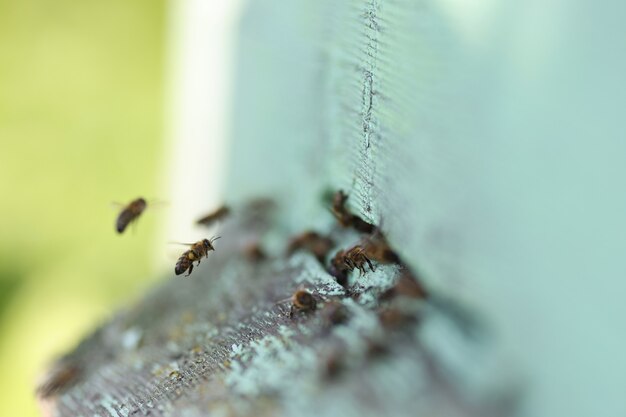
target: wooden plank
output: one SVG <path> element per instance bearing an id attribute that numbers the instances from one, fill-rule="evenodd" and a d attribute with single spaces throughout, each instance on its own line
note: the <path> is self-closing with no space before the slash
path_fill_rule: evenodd
<path id="1" fill-rule="evenodd" d="M 275 230 L 276 224 L 259 228 L 258 216 L 252 220 L 240 209 L 225 225 L 215 251 L 188 277 L 171 277 L 131 309 L 121 312 L 62 360 L 50 377 L 47 395 L 40 402 L 54 416 L 202 416 L 218 414 L 235 415 L 407 415 L 441 413 L 448 415 L 495 415 L 494 403 L 477 403 L 461 394 L 420 335 L 442 319 L 459 340 L 464 339 L 462 322 L 441 308 L 442 302 L 426 303 L 421 299 L 398 298 L 380 302 L 379 297 L 397 281 L 398 265 L 381 265 L 363 275 L 353 273 L 349 293 L 326 272 L 326 266 L 304 251 L 286 257 L 283 250 L 289 242 L 286 236 L 262 232 Z M 291 302 L 284 302 L 297 288 L 306 288 L 318 299 L 318 309 L 310 313 L 297 313 L 290 318 Z M 264 237 L 273 256 L 261 261 L 250 260 L 244 255 L 247 245 Z M 341 228 L 330 230 L 338 249 L 361 241 L 356 233 Z M 345 309 L 346 321 L 333 325 L 328 314 L 333 306 Z M 59 369 L 76 369 L 71 378 L 58 380 Z"/>

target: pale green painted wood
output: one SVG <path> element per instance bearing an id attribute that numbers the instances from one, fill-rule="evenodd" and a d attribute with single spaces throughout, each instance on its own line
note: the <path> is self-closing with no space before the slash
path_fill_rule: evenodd
<path id="1" fill-rule="evenodd" d="M 241 35 L 234 154 L 230 190 L 247 195 L 251 190 L 266 190 L 298 205 L 285 214 L 286 227 L 296 231 L 303 224 L 320 224 L 325 215 L 316 198 L 325 187 L 348 189 L 352 208 L 384 228 L 410 264 L 422 272 L 429 285 L 477 310 L 488 322 L 494 337 L 484 367 L 476 371 L 473 356 L 452 348 L 448 358 L 458 376 L 483 395 L 504 381 L 521 380 L 527 385 L 522 415 L 625 415 L 626 405 L 621 396 L 626 386 L 626 335 L 622 321 L 626 314 L 623 252 L 626 245 L 623 229 L 626 200 L 622 191 L 626 168 L 623 126 L 625 57 L 622 45 L 626 7 L 615 1 L 601 7 L 591 1 L 506 2 L 354 1 L 298 2 L 256 1 L 250 4 Z M 445 351 L 446 337 L 433 335 L 432 343 Z"/>

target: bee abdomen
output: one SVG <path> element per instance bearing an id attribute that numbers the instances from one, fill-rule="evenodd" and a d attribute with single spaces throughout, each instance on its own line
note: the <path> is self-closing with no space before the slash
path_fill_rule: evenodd
<path id="1" fill-rule="evenodd" d="M 183 273 L 187 270 L 189 266 L 188 261 L 185 254 L 179 258 L 179 259 L 175 266 L 175 275 L 179 275 Z"/>
<path id="2" fill-rule="evenodd" d="M 118 233 L 122 233 L 130 223 L 133 219 L 135 217 L 134 214 L 131 210 L 125 209 L 119 215 L 117 219 L 116 226 L 116 228 Z"/>

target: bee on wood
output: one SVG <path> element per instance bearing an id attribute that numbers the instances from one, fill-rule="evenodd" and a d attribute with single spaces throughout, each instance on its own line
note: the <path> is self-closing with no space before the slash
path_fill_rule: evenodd
<path id="1" fill-rule="evenodd" d="M 371 261 L 366 254 L 364 247 L 358 245 L 346 251 L 340 250 L 335 256 L 332 261 L 332 264 L 339 270 L 351 271 L 357 268 L 362 273 L 366 273 L 366 266 L 369 266 L 370 270 L 374 272 L 374 267 Z"/>
<path id="2" fill-rule="evenodd" d="M 290 298 L 281 301 L 279 302 L 291 301 L 291 306 L 289 316 L 292 319 L 294 315 L 297 312 L 307 313 L 316 310 L 317 306 L 317 301 L 312 293 L 302 288 L 298 288 Z"/>
<path id="3" fill-rule="evenodd" d="M 188 274 L 184 276 L 189 276 L 192 272 L 194 266 L 194 262 L 197 261 L 199 266 L 202 257 L 208 258 L 208 253 L 215 250 L 213 242 L 221 237 L 217 236 L 210 239 L 204 239 L 195 243 L 184 243 L 182 244 L 191 246 L 189 250 L 185 251 L 178 260 L 175 266 L 175 274 L 180 275 L 188 270 Z"/>
<path id="4" fill-rule="evenodd" d="M 38 385 L 36 391 L 38 397 L 43 398 L 47 398 L 65 390 L 76 383 L 82 373 L 82 369 L 77 364 L 66 361 L 62 361 L 54 365 L 52 368 Z"/>
<path id="5" fill-rule="evenodd" d="M 363 246 L 358 245 L 348 250 L 341 250 L 337 252 L 331 261 L 331 264 L 328 270 L 329 273 L 336 278 L 338 284 L 346 288 L 348 284 L 348 273 L 354 269 L 358 269 L 362 273 L 366 272 L 366 266 L 369 266 L 370 270 L 374 271 L 374 267 L 365 252 Z"/>
<path id="6" fill-rule="evenodd" d="M 132 201 L 124 207 L 118 216 L 116 222 L 116 229 L 119 234 L 123 233 L 129 224 L 137 220 L 139 216 L 143 213 L 147 206 L 147 203 L 145 199 L 140 197 Z"/>
<path id="7" fill-rule="evenodd" d="M 347 227 L 351 226 L 352 215 L 345 206 L 348 197 L 342 190 L 338 190 L 334 195 L 332 199 L 332 204 L 331 211 L 334 216 L 342 227 Z"/>
<path id="8" fill-rule="evenodd" d="M 409 270 L 405 270 L 401 273 L 400 277 L 394 286 L 381 294 L 379 298 L 382 301 L 387 301 L 400 296 L 417 299 L 424 299 L 428 297 L 428 293 L 418 279 Z"/>
<path id="9" fill-rule="evenodd" d="M 351 227 L 360 232 L 365 233 L 371 233 L 375 232 L 376 228 L 375 226 L 365 221 L 360 217 L 353 214 L 347 209 L 346 204 L 348 197 L 341 189 L 334 194 L 331 208 L 331 212 L 341 226 L 346 227 Z"/>
<path id="10" fill-rule="evenodd" d="M 304 250 L 310 252 L 317 258 L 319 262 L 323 263 L 328 253 L 334 245 L 333 240 L 318 233 L 313 231 L 308 231 L 291 239 L 291 240 L 287 249 L 287 254 L 290 255 L 299 250 Z"/>
<path id="11" fill-rule="evenodd" d="M 294 310 L 301 312 L 310 312 L 315 310 L 317 306 L 317 302 L 314 296 L 309 292 L 303 289 L 301 289 L 296 291 L 292 297 L 292 304 L 290 312 L 290 317 L 293 317 Z"/>
<path id="12" fill-rule="evenodd" d="M 367 357 L 374 359 L 375 358 L 379 358 L 384 356 L 390 353 L 390 346 L 381 340 L 369 340 L 367 343 L 366 353 Z"/>
<path id="13" fill-rule="evenodd" d="M 253 242 L 243 247 L 243 254 L 245 258 L 251 262 L 256 263 L 264 260 L 268 257 L 258 242 Z"/>
<path id="14" fill-rule="evenodd" d="M 208 227 L 215 222 L 224 218 L 230 214 L 230 208 L 224 205 L 220 207 L 216 210 L 204 216 L 196 221 L 196 224 Z"/>
<path id="15" fill-rule="evenodd" d="M 347 289 L 348 283 L 348 272 L 358 269 L 360 273 L 364 273 L 366 271 L 365 267 L 368 265 L 373 272 L 374 268 L 372 263 L 365 253 L 364 248 L 358 245 L 350 249 L 338 251 L 330 262 L 330 266 L 328 269 L 328 273 L 333 276 L 334 276 L 338 284 Z"/>
<path id="16" fill-rule="evenodd" d="M 374 236 L 369 239 L 364 245 L 364 252 L 369 259 L 374 260 L 382 264 L 388 264 L 399 263 L 401 262 L 400 258 L 390 246 L 386 238 L 378 231 Z"/>
<path id="17" fill-rule="evenodd" d="M 350 313 L 347 307 L 342 303 L 338 301 L 332 301 L 324 305 L 321 313 L 324 323 L 324 327 L 328 329 L 334 326 L 344 324 L 349 321 L 350 317 Z"/>
<path id="18" fill-rule="evenodd" d="M 242 226 L 248 229 L 258 231 L 262 231 L 266 230 L 272 222 L 275 214 L 278 207 L 276 202 L 272 199 L 267 197 L 258 197 L 248 201 L 242 208 L 241 213 Z"/>
<path id="19" fill-rule="evenodd" d="M 347 368 L 347 360 L 346 355 L 344 350 L 340 350 L 337 348 L 335 348 L 325 357 L 321 371 L 321 374 L 324 379 L 331 381 L 337 379 Z"/>
<path id="20" fill-rule="evenodd" d="M 397 308 L 390 308 L 382 310 L 378 313 L 378 317 L 379 321 L 383 328 L 390 330 L 398 329 L 411 324 L 418 322 L 418 317 L 414 314 L 409 313 L 404 311 Z"/>

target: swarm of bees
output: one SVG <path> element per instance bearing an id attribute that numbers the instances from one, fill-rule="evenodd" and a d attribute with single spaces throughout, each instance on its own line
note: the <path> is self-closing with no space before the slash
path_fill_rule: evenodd
<path id="1" fill-rule="evenodd" d="M 347 207 L 348 195 L 341 190 L 333 193 L 330 211 L 340 226 L 353 229 L 361 233 L 370 235 L 364 241 L 350 248 L 338 250 L 330 261 L 328 272 L 335 277 L 340 285 L 347 287 L 348 275 L 351 271 L 357 270 L 362 274 L 375 269 L 373 261 L 382 264 L 395 264 L 403 265 L 399 257 L 378 228 L 349 211 Z M 321 263 L 325 262 L 328 254 L 335 244 L 331 238 L 314 231 L 307 231 L 291 239 L 287 248 L 287 256 L 299 250 L 310 252 Z M 215 250 L 213 243 L 219 236 L 190 243 L 184 243 L 190 247 L 179 256 L 174 269 L 175 274 L 189 276 L 195 267 L 200 264 L 202 258 L 208 258 L 209 252 Z M 381 300 L 393 298 L 398 295 L 408 295 L 414 298 L 426 298 L 426 292 L 417 279 L 404 266 L 404 272 L 396 285 L 381 296 Z M 124 206 L 116 220 L 116 229 L 119 234 L 123 233 L 129 225 L 137 221 L 148 205 L 146 199 L 139 197 Z M 305 290 L 299 290 L 292 296 L 292 317 L 294 311 L 313 311 L 316 306 L 314 297 Z M 201 226 L 208 226 L 227 217 L 231 212 L 230 207 L 224 205 L 195 221 Z M 241 253 L 249 262 L 258 262 L 268 257 L 257 241 L 245 246 Z M 266 199 L 254 199 L 247 207 L 248 211 L 266 210 L 274 206 L 273 201 Z"/>
<path id="2" fill-rule="evenodd" d="M 357 270 L 362 274 L 375 269 L 373 261 L 382 264 L 396 263 L 402 266 L 403 272 L 396 285 L 381 296 L 379 300 L 383 301 L 400 296 L 407 296 L 413 298 L 426 298 L 428 294 L 416 278 L 400 260 L 378 228 L 349 211 L 346 206 L 348 195 L 340 190 L 333 194 L 331 212 L 340 225 L 370 236 L 351 248 L 339 250 L 330 261 L 329 272 L 336 277 L 339 284 L 346 285 L 348 273 Z M 84 375 L 85 369 L 75 361 L 64 360 L 58 363 L 38 386 L 37 393 L 40 398 L 46 398 L 54 395 L 77 383 Z M 327 258 L 335 243 L 331 238 L 314 231 L 307 231 L 290 240 L 287 250 L 288 256 L 299 250 L 310 252 L 321 264 L 326 263 Z M 202 258 L 208 258 L 209 252 L 215 251 L 214 242 L 221 237 L 216 236 L 209 239 L 205 238 L 194 243 L 181 243 L 190 247 L 182 253 L 175 264 L 174 273 L 178 275 L 190 276 L 195 267 L 201 263 Z M 147 200 L 141 197 L 133 200 L 123 207 L 116 219 L 115 228 L 120 235 L 132 224 L 136 222 L 148 206 Z M 323 326 L 327 330 L 334 326 L 346 323 L 352 316 L 344 303 L 334 300 L 329 302 L 324 302 L 321 315 Z M 291 305 L 288 317 L 293 318 L 297 314 L 311 313 L 318 309 L 318 297 L 304 288 L 298 288 L 289 299 Z M 401 327 L 414 321 L 415 317 L 395 308 L 388 308 L 377 313 L 382 327 L 391 329 Z M 249 262 L 260 262 L 268 257 L 258 242 L 252 242 L 243 248 L 241 253 Z M 336 376 L 345 365 L 345 357 L 335 351 L 326 360 L 326 374 L 330 377 Z M 195 221 L 199 225 L 208 226 L 227 217 L 231 211 L 229 207 L 223 206 Z M 274 203 L 267 199 L 257 199 L 248 205 L 247 210 L 253 213 L 265 212 L 274 207 Z M 384 345 L 372 344 L 370 349 L 374 354 L 384 351 Z M 172 380 L 182 378 L 178 371 L 172 371 L 169 376 Z"/>
<path id="3" fill-rule="evenodd" d="M 379 229 L 353 213 L 347 207 L 348 195 L 341 190 L 333 194 L 330 210 L 339 225 L 346 228 L 351 228 L 358 232 L 369 235 L 366 239 L 351 248 L 338 250 L 331 260 L 328 269 L 329 273 L 334 276 L 341 285 L 346 286 L 348 274 L 356 269 L 361 274 L 376 269 L 372 261 L 382 264 L 394 263 L 403 265 L 399 257 L 391 247 Z M 310 252 L 321 264 L 325 262 L 329 253 L 335 244 L 331 238 L 314 231 L 307 231 L 291 239 L 287 248 L 287 256 L 299 250 Z M 202 258 L 208 258 L 208 253 L 215 250 L 213 243 L 220 236 L 209 239 L 203 239 L 194 243 L 182 243 L 190 247 L 179 256 L 174 269 L 175 274 L 189 276 L 195 267 L 200 264 Z M 408 295 L 414 298 L 426 298 L 426 292 L 417 279 L 404 267 L 405 271 L 396 285 L 381 296 L 381 300 L 392 298 L 398 295 Z M 148 205 L 146 199 L 139 197 L 124 206 L 116 220 L 116 229 L 119 234 L 123 233 L 129 225 L 137 221 Z M 298 289 L 290 299 L 292 304 L 290 316 L 297 312 L 313 312 L 317 306 L 315 296 L 303 289 Z M 209 227 L 216 222 L 222 220 L 231 213 L 230 207 L 224 205 L 197 220 L 196 224 Z M 242 256 L 252 262 L 258 262 L 268 257 L 258 242 L 253 242 L 242 248 Z M 269 199 L 256 199 L 248 205 L 247 210 L 254 212 L 261 210 L 265 211 L 275 205 Z M 335 308 L 338 322 L 343 320 L 344 309 Z"/>
<path id="4" fill-rule="evenodd" d="M 220 237 L 212 237 L 214 238 L 201 240 L 194 243 L 181 243 L 191 247 L 178 258 L 174 269 L 175 275 L 180 275 L 188 271 L 187 276 L 189 276 L 193 270 L 195 261 L 199 265 L 202 257 L 208 258 L 208 253 L 215 250 L 213 242 Z M 142 196 L 133 200 L 122 208 L 116 219 L 116 229 L 119 234 L 123 233 L 129 225 L 137 221 L 148 205 L 147 201 Z M 221 208 L 197 221 L 197 224 L 208 225 L 228 215 L 230 211 L 228 207 L 222 206 Z"/>

